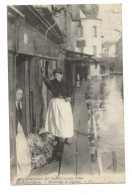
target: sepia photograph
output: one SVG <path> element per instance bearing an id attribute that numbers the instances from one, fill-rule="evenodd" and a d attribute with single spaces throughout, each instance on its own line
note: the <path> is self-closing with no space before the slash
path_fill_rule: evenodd
<path id="1" fill-rule="evenodd" d="M 122 4 L 51 4 L 47 5 L 7 5 L 7 26 L 8 78 L 9 112 L 10 165 L 10 184 L 12 185 L 63 184 L 112 184 L 125 183 L 125 146 L 124 115 L 124 98 L 123 75 L 122 12 Z"/>

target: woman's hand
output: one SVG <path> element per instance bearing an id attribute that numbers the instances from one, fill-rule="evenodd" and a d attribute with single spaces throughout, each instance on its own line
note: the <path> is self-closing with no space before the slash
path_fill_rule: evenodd
<path id="1" fill-rule="evenodd" d="M 65 100 L 67 102 L 71 102 L 71 97 L 66 97 Z"/>

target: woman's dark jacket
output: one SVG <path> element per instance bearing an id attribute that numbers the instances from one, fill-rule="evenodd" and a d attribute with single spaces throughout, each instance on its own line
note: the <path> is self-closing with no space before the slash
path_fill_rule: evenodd
<path id="1" fill-rule="evenodd" d="M 53 96 L 54 97 L 58 98 L 59 97 L 63 97 L 65 99 L 67 97 L 71 97 L 73 95 L 73 91 L 74 91 L 72 86 L 68 82 L 63 80 L 60 82 L 59 82 L 56 80 L 48 80 L 45 76 L 43 79 L 45 84 L 50 91 L 52 92 Z"/>

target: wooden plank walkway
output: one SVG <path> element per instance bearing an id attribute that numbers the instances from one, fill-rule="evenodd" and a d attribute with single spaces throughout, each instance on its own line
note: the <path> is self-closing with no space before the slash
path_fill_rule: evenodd
<path id="1" fill-rule="evenodd" d="M 72 176 L 76 176 L 76 170 L 77 172 L 76 167 L 76 132 L 73 138 L 73 141 L 71 145 L 65 145 L 64 147 L 62 160 L 60 172 L 60 176 L 65 175 Z"/>
<path id="2" fill-rule="evenodd" d="M 51 163 L 38 168 L 32 170 L 29 176 L 28 177 L 46 176 L 50 174 L 53 176 L 56 176 L 57 178 L 58 174 L 59 162 L 56 161 L 55 163 L 54 161 Z"/>
<path id="3" fill-rule="evenodd" d="M 72 144 L 70 145 L 65 145 L 64 147 L 62 161 L 60 172 L 60 176 L 65 175 L 80 176 L 87 175 L 87 176 L 92 174 L 92 165 L 90 153 L 88 143 L 88 136 L 87 138 L 88 130 L 88 126 L 87 128 L 88 122 L 88 114 L 86 105 L 85 100 L 85 94 L 84 96 L 86 86 L 83 85 L 81 89 L 80 87 L 80 94 L 78 91 L 75 95 L 75 104 L 73 113 L 74 125 L 74 129 L 75 131 Z"/>
<path id="4" fill-rule="evenodd" d="M 82 135 L 78 135 L 77 140 L 78 155 L 77 156 L 77 176 L 87 175 L 91 175 L 92 173 L 92 167 L 91 156 L 89 150 L 88 141 L 87 137 Z"/>

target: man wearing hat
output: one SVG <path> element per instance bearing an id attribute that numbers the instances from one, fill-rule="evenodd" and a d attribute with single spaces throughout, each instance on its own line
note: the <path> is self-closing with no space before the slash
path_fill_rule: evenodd
<path id="1" fill-rule="evenodd" d="M 60 68 L 56 68 L 53 72 L 54 79 L 52 80 L 50 80 L 45 77 L 45 73 L 43 71 L 43 80 L 48 89 L 52 92 L 53 96 L 49 104 L 44 131 L 47 132 L 51 133 L 57 137 L 58 139 L 59 140 L 63 140 L 65 143 L 70 144 L 72 141 L 71 137 L 72 138 L 74 133 L 73 128 L 73 117 L 70 103 L 73 90 L 71 86 L 68 82 L 64 81 L 63 77 L 63 73 L 61 69 Z"/>

